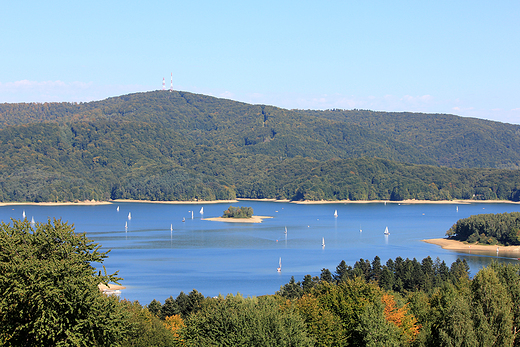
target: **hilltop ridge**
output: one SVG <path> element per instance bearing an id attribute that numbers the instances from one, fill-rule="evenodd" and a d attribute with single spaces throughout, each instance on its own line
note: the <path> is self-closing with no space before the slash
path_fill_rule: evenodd
<path id="1" fill-rule="evenodd" d="M 520 186 L 517 170 L 497 170 L 497 168 L 518 168 L 520 161 L 520 126 L 448 115 L 376 112 L 363 110 L 288 110 L 272 106 L 250 104 L 180 91 L 154 91 L 125 95 L 87 103 L 46 103 L 0 104 L 0 174 L 0 184 L 3 188 L 1 201 L 65 201 L 89 199 L 104 200 L 119 198 L 159 200 L 173 200 L 254 198 L 303 199 L 388 199 L 411 198 L 424 199 L 487 198 L 514 199 Z"/>

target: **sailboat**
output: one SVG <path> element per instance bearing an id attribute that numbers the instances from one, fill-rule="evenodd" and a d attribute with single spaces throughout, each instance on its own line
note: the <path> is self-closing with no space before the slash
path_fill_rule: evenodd
<path id="1" fill-rule="evenodd" d="M 173 231 L 173 225 L 171 224 L 170 230 Z"/>
<path id="2" fill-rule="evenodd" d="M 33 218 L 32 216 L 31 223 L 31 224 L 35 224 L 34 216 Z"/>
<path id="3" fill-rule="evenodd" d="M 287 234 L 287 227 L 285 227 L 285 232 L 283 233 Z"/>
<path id="4" fill-rule="evenodd" d="M 131 218 L 131 213 L 129 212 L 128 216 L 128 220 L 131 220 L 132 216 Z"/>
<path id="5" fill-rule="evenodd" d="M 456 210 L 458 213 L 459 208 L 458 210 L 458 206 L 456 206 Z"/>
<path id="6" fill-rule="evenodd" d="M 201 207 L 200 212 L 200 214 L 203 214 L 204 213 L 203 208 L 204 207 Z"/>
<path id="7" fill-rule="evenodd" d="M 390 235 L 390 233 L 388 229 L 388 227 L 386 227 L 384 233 L 384 235 Z"/>
<path id="8" fill-rule="evenodd" d="M 128 222 L 125 222 L 125 231 L 128 227 Z"/>
<path id="9" fill-rule="evenodd" d="M 119 206 L 117 206 L 116 211 L 119 212 Z"/>
<path id="10" fill-rule="evenodd" d="M 322 247 L 325 247 L 325 242 L 323 237 L 322 240 Z"/>
<path id="11" fill-rule="evenodd" d="M 277 269 L 278 272 L 281 272 L 282 265 L 281 260 L 281 256 L 279 259 L 279 267 Z"/>
<path id="12" fill-rule="evenodd" d="M 25 212 L 25 211 L 24 209 L 22 215 L 25 220 L 26 215 Z"/>
<path id="13" fill-rule="evenodd" d="M 335 209 L 334 216 L 334 217 L 338 217 L 337 209 L 336 211 Z"/>
<path id="14" fill-rule="evenodd" d="M 193 216 L 193 211 L 191 211 L 191 219 L 195 218 Z"/>

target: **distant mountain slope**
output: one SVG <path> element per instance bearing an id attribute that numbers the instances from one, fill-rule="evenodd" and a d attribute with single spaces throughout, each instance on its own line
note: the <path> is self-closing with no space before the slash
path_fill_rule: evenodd
<path id="1" fill-rule="evenodd" d="M 427 164 L 451 167 L 486 167 L 517 168 L 520 163 L 520 126 L 450 115 L 407 113 L 394 113 L 353 110 L 317 111 L 296 111 L 261 105 L 254 105 L 185 92 L 156 91 L 152 92 L 131 94 L 88 103 L 0 104 L 0 121 L 4 126 L 48 121 L 61 123 L 103 119 L 114 121 L 127 121 L 153 123 L 182 132 L 186 139 L 196 145 L 235 147 L 244 152 L 281 157 L 293 157 L 297 155 L 323 160 L 334 158 L 376 157 L 417 164 Z"/>
<path id="2" fill-rule="evenodd" d="M 438 165 L 452 167 L 483 167 L 518 168 L 520 161 L 520 125 L 515 125 L 473 118 L 468 118 L 445 114 L 429 114 L 402 112 L 377 112 L 365 110 L 339 110 L 317 111 L 297 111 L 304 114 L 360 126 L 376 132 L 405 144 L 412 145 L 419 149 L 426 155 L 435 159 Z"/>
<path id="3" fill-rule="evenodd" d="M 102 200 L 120 198 L 160 200 L 194 200 L 231 199 L 235 197 L 301 199 L 433 199 L 520 199 L 520 170 L 495 170 L 496 166 L 516 168 L 520 162 L 518 146 L 519 126 L 444 115 L 402 114 L 361 111 L 296 111 L 261 105 L 253 105 L 201 95 L 182 92 L 154 91 L 127 95 L 89 103 L 0 104 L 0 121 L 3 125 L 0 135 L 0 201 L 64 201 L 90 199 Z"/>

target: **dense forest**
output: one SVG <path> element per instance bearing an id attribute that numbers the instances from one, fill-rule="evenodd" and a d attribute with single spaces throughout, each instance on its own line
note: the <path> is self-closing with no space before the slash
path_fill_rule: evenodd
<path id="1" fill-rule="evenodd" d="M 449 115 L 375 112 L 360 110 L 339 110 L 321 111 L 287 110 L 265 105 L 254 105 L 183 92 L 154 91 L 127 95 L 89 103 L 56 103 L 0 104 L 0 201 L 63 201 L 120 199 L 161 200 L 225 200 L 239 198 L 261 198 L 303 200 L 383 200 L 419 199 L 423 200 L 484 199 L 520 200 L 520 126 Z"/>
<path id="2" fill-rule="evenodd" d="M 511 212 L 513 213 L 489 214 L 484 214 L 474 215 L 467 218 L 461 219 L 446 232 L 447 236 L 453 239 L 472 243 L 476 242 L 491 245 L 520 245 L 520 212 Z"/>
<path id="3" fill-rule="evenodd" d="M 108 252 L 99 252 L 99 246 L 83 234 L 77 234 L 72 226 L 57 220 L 37 224 L 34 229 L 28 221 L 14 220 L 10 224 L 0 223 L 0 345 L 6 346 L 231 346 L 520 346 L 520 305 L 520 265 L 494 263 L 480 270 L 471 280 L 467 263 L 459 259 L 449 266 L 438 259 L 425 258 L 421 261 L 398 258 L 382 263 L 378 256 L 371 261 L 361 259 L 352 267 L 341 261 L 334 272 L 322 268 L 320 276 L 306 275 L 301 282 L 295 282 L 294 277 L 275 294 L 245 298 L 239 294 L 214 297 L 207 297 L 195 290 L 166 298 L 163 304 L 155 300 L 144 306 L 101 293 L 97 284 L 122 280 L 115 274 L 104 274 L 94 269 L 91 263 L 102 263 L 108 256 Z"/>

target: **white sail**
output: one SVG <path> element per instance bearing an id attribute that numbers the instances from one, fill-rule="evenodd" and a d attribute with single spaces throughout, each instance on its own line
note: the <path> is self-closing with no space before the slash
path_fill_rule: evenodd
<path id="1" fill-rule="evenodd" d="M 131 213 L 129 212 L 128 216 L 128 220 L 131 220 L 132 216 L 131 218 Z"/>
<path id="2" fill-rule="evenodd" d="M 200 214 L 203 214 L 204 213 L 203 208 L 204 207 L 201 207 L 200 212 Z"/>
<path id="3" fill-rule="evenodd" d="M 338 217 L 338 213 L 337 210 L 335 210 L 334 215 L 334 217 Z"/>
<path id="4" fill-rule="evenodd" d="M 277 269 L 278 272 L 281 272 L 282 265 L 281 258 L 280 256 L 279 261 L 279 267 Z"/>
<path id="5" fill-rule="evenodd" d="M 117 206 L 116 211 L 119 212 L 119 206 Z"/>
<path id="6" fill-rule="evenodd" d="M 325 247 L 325 242 L 323 237 L 322 240 L 322 247 Z"/>
<path id="7" fill-rule="evenodd" d="M 125 229 L 129 228 L 128 227 L 128 222 L 125 222 Z"/>
<path id="8" fill-rule="evenodd" d="M 26 215 L 25 212 L 25 211 L 24 209 L 22 215 L 25 220 Z"/>
<path id="9" fill-rule="evenodd" d="M 35 224 L 34 216 L 33 218 L 32 216 L 31 223 L 31 224 Z"/>
<path id="10" fill-rule="evenodd" d="M 385 235 L 389 235 L 390 234 L 388 228 L 389 227 L 386 227 L 384 233 Z"/>
<path id="11" fill-rule="evenodd" d="M 285 234 L 287 234 L 287 227 L 285 227 Z"/>
<path id="12" fill-rule="evenodd" d="M 173 231 L 173 225 L 171 223 L 170 230 Z"/>
<path id="13" fill-rule="evenodd" d="M 191 211 L 191 219 L 195 218 L 193 216 L 193 211 Z"/>

